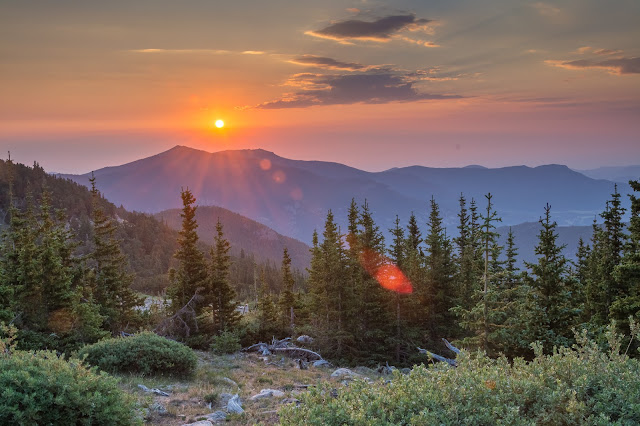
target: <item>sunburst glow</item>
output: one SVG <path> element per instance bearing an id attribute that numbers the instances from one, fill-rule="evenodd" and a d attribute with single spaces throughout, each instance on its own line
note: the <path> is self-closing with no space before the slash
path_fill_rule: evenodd
<path id="1" fill-rule="evenodd" d="M 223 120 L 219 119 L 215 121 L 215 125 L 217 128 L 221 128 L 224 127 L 225 124 Z"/>

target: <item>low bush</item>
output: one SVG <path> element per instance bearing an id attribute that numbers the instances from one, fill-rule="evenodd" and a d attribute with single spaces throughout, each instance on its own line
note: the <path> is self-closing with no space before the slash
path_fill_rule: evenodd
<path id="1" fill-rule="evenodd" d="M 610 351 L 604 352 L 583 334 L 577 336 L 578 344 L 572 348 L 560 348 L 550 355 L 543 354 L 541 345 L 534 345 L 535 357 L 530 363 L 517 358 L 511 363 L 505 358 L 491 359 L 481 354 L 473 355 L 463 352 L 458 358 L 458 368 L 451 368 L 442 364 L 429 368 L 422 366 L 414 367 L 409 375 L 395 374 L 391 383 L 371 385 L 363 381 L 356 381 L 348 386 L 332 391 L 335 386 L 327 384 L 311 390 L 309 394 L 301 398 L 303 403 L 297 407 L 285 407 L 280 412 L 282 424 L 341 425 L 398 424 L 512 424 L 525 425 L 548 424 L 578 424 L 593 425 L 616 424 L 640 424 L 640 361 L 619 354 L 619 339 L 610 335 Z"/>
<path id="2" fill-rule="evenodd" d="M 51 425 L 122 425 L 141 424 L 141 420 L 135 417 L 135 408 L 133 400 L 118 387 L 117 380 L 103 372 L 98 373 L 90 369 L 77 359 L 64 360 L 51 351 L 28 352 L 13 350 L 0 353 L 0 423 L 16 425 L 30 424 Z"/>
<path id="3" fill-rule="evenodd" d="M 237 335 L 231 332 L 224 331 L 219 335 L 217 335 L 212 338 L 212 342 L 210 346 L 210 349 L 214 354 L 219 355 L 234 353 L 241 349 L 240 340 Z"/>
<path id="4" fill-rule="evenodd" d="M 83 348 L 77 353 L 80 358 L 86 356 L 86 362 L 110 373 L 131 373 L 145 375 L 156 375 L 189 376 L 194 372 L 197 364 L 197 357 L 192 349 L 180 343 L 166 339 L 150 332 L 143 332 L 130 337 L 106 339 Z"/>

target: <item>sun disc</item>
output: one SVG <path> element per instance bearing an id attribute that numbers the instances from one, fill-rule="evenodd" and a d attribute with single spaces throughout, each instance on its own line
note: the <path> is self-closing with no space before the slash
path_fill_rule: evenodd
<path id="1" fill-rule="evenodd" d="M 215 121 L 215 126 L 218 128 L 222 128 L 224 125 L 224 121 L 219 119 Z"/>

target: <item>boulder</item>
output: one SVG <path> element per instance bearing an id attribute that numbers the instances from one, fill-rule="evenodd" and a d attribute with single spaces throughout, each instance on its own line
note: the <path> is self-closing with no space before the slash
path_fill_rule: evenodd
<path id="1" fill-rule="evenodd" d="M 227 407 L 227 411 L 231 413 L 233 413 L 242 414 L 244 411 L 243 407 L 242 409 L 241 401 L 238 394 L 235 394 L 228 402 Z"/>
<path id="2" fill-rule="evenodd" d="M 351 369 L 343 368 L 338 368 L 338 369 L 334 371 L 331 375 L 331 377 L 342 378 L 352 378 L 361 377 L 361 375 L 350 370 Z"/>
<path id="3" fill-rule="evenodd" d="M 216 412 L 209 414 L 205 416 L 207 420 L 213 422 L 213 423 L 218 422 L 222 422 L 226 421 L 227 414 L 223 411 L 216 411 Z"/>
<path id="4" fill-rule="evenodd" d="M 275 397 L 276 397 L 280 398 L 285 396 L 284 392 L 278 390 L 270 389 L 262 389 L 259 394 L 254 395 L 250 399 L 253 401 L 260 399 Z"/>

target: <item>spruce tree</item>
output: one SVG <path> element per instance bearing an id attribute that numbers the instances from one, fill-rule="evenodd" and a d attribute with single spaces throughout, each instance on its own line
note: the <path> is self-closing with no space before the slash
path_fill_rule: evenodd
<path id="1" fill-rule="evenodd" d="M 207 267 L 204 255 L 198 246 L 199 239 L 196 230 L 198 226 L 195 216 L 197 207 L 193 205 L 196 199 L 188 188 L 181 192 L 183 207 L 181 214 L 182 220 L 182 227 L 178 239 L 178 248 L 174 256 L 179 262 L 178 268 L 171 273 L 171 283 L 168 289 L 168 295 L 171 300 L 171 307 L 173 311 L 179 310 L 197 293 L 206 288 L 207 274 Z M 202 310 L 202 304 L 198 304 L 195 311 L 199 314 Z"/>
<path id="2" fill-rule="evenodd" d="M 455 266 L 453 260 L 453 248 L 443 226 L 438 204 L 432 196 L 430 203 L 430 210 L 428 226 L 428 232 L 425 238 L 426 248 L 426 285 L 423 292 L 419 294 L 422 304 L 422 314 L 425 320 L 425 327 L 429 334 L 428 337 L 431 344 L 439 344 L 442 338 L 456 334 L 456 327 L 451 310 L 455 305 L 456 296 L 453 281 Z"/>
<path id="3" fill-rule="evenodd" d="M 231 331 L 236 325 L 240 318 L 235 300 L 235 292 L 230 283 L 229 276 L 231 262 L 229 253 L 230 249 L 230 243 L 224 238 L 223 227 L 219 219 L 216 225 L 216 234 L 214 238 L 214 244 L 210 251 L 211 259 L 211 264 L 209 269 L 208 286 L 208 293 L 207 298 L 212 311 L 212 322 L 214 334 L 218 334 L 224 331 Z"/>
<path id="4" fill-rule="evenodd" d="M 135 307 L 141 305 L 142 301 L 130 287 L 133 280 L 133 275 L 127 272 L 128 267 L 126 259 L 115 236 L 117 230 L 114 222 L 104 212 L 100 205 L 101 198 L 95 184 L 95 178 L 92 173 L 91 183 L 92 203 L 93 236 L 94 250 L 89 256 L 93 264 L 93 301 L 99 305 L 100 314 L 104 317 L 104 327 L 113 333 L 123 330 L 135 317 Z"/>
<path id="5" fill-rule="evenodd" d="M 572 340 L 571 326 L 574 319 L 575 311 L 571 304 L 570 291 L 569 263 L 562 253 L 564 247 L 557 244 L 558 235 L 556 231 L 557 223 L 551 220 L 551 207 L 547 203 L 544 217 L 540 219 L 541 228 L 538 238 L 538 244 L 535 248 L 535 253 L 538 257 L 537 262 L 533 263 L 524 262 L 531 274 L 526 277 L 527 284 L 531 287 L 531 294 L 528 330 L 531 342 L 538 340 L 544 342 L 545 349 L 549 350 L 554 346 L 568 346 Z"/>
<path id="6" fill-rule="evenodd" d="M 283 330 L 287 330 L 290 335 L 294 335 L 295 325 L 295 313 L 294 309 L 296 305 L 296 299 L 294 295 L 294 279 L 291 270 L 291 259 L 286 246 L 283 251 L 283 256 L 281 269 L 282 279 L 282 291 L 280 296 L 279 305 L 280 310 L 281 326 Z"/>
<path id="7" fill-rule="evenodd" d="M 264 268 L 261 268 L 260 275 L 260 282 L 257 308 L 258 314 L 258 332 L 260 340 L 267 340 L 279 334 L 278 317 L 278 313 L 267 283 L 266 281 Z"/>
<path id="8" fill-rule="evenodd" d="M 628 182 L 634 192 L 629 195 L 631 205 L 630 210 L 629 235 L 623 250 L 623 254 L 619 263 L 614 269 L 614 277 L 618 285 L 617 289 L 618 293 L 610 308 L 610 319 L 615 320 L 620 328 L 626 333 L 628 329 L 628 325 L 629 317 L 635 318 L 637 322 L 640 318 L 640 198 L 634 193 L 640 192 L 640 180 Z"/>

